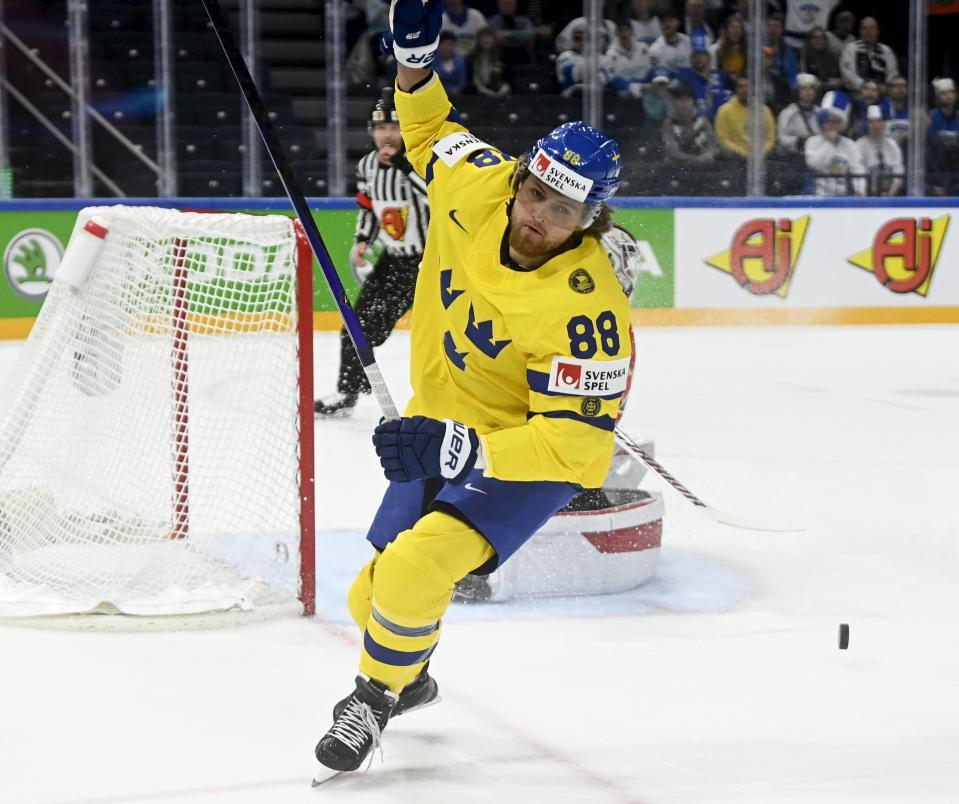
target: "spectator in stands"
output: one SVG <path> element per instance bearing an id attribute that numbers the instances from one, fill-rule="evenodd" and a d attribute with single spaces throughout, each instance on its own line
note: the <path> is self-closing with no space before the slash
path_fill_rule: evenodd
<path id="1" fill-rule="evenodd" d="M 889 103 L 889 110 L 890 118 L 887 124 L 887 132 L 901 147 L 905 147 L 910 133 L 910 112 L 908 102 L 908 84 L 905 76 L 899 75 L 892 79 L 887 85 L 887 99 Z"/>
<path id="2" fill-rule="evenodd" d="M 791 102 L 793 96 L 793 92 L 785 76 L 773 70 L 775 51 L 769 47 L 762 47 L 765 75 L 764 82 L 765 102 L 770 108 L 774 115 L 779 113 L 783 108 Z"/>
<path id="3" fill-rule="evenodd" d="M 438 46 L 433 65 L 433 69 L 439 77 L 448 95 L 455 95 L 463 92 L 467 84 L 467 72 L 465 60 L 457 45 L 457 35 L 451 31 L 443 30 L 440 35 Z"/>
<path id="4" fill-rule="evenodd" d="M 692 46 L 706 49 L 716 41 L 716 36 L 706 20 L 706 9 L 705 0 L 687 0 L 685 8 L 685 17 L 683 26 L 685 33 L 690 39 Z"/>
<path id="5" fill-rule="evenodd" d="M 529 18 L 517 13 L 518 5 L 518 0 L 497 0 L 497 7 L 498 13 L 489 18 L 489 27 L 495 32 L 504 60 L 509 63 L 524 64 L 528 63 L 532 60 L 533 46 L 537 35 L 534 26 Z"/>
<path id="6" fill-rule="evenodd" d="M 868 127 L 867 118 L 868 108 L 873 105 L 879 105 L 884 117 L 890 116 L 889 101 L 881 97 L 879 85 L 876 81 L 870 79 L 863 82 L 858 97 L 850 100 L 848 107 L 849 120 L 845 133 L 854 140 L 866 135 Z"/>
<path id="7" fill-rule="evenodd" d="M 796 51 L 784 43 L 784 16 L 779 12 L 771 14 L 767 19 L 766 36 L 766 46 L 772 51 L 768 67 L 768 73 L 773 78 L 785 84 L 791 94 L 796 85 L 796 77 L 798 73 L 798 61 Z"/>
<path id="8" fill-rule="evenodd" d="M 651 64 L 648 46 L 635 40 L 635 32 L 630 20 L 623 18 L 616 23 L 616 38 L 605 53 L 605 65 L 609 79 L 609 86 L 622 96 L 640 97 L 642 84 L 648 80 Z"/>
<path id="9" fill-rule="evenodd" d="M 903 155 L 899 146 L 886 132 L 886 123 L 879 105 L 868 106 L 867 116 L 868 124 L 868 133 L 856 142 L 864 170 L 867 175 L 867 194 L 873 196 L 895 196 L 899 194 L 904 173 Z"/>
<path id="10" fill-rule="evenodd" d="M 731 98 L 731 80 L 719 67 L 712 67 L 711 55 L 706 49 L 693 49 L 691 56 L 691 67 L 680 70 L 678 74 L 679 80 L 689 87 L 695 99 L 699 114 L 712 121 L 721 105 Z"/>
<path id="11" fill-rule="evenodd" d="M 855 37 L 853 33 L 855 26 L 855 15 L 850 11 L 841 11 L 836 16 L 833 23 L 833 28 L 827 32 L 827 40 L 830 50 L 839 58 L 845 46 L 855 41 Z"/>
<path id="12" fill-rule="evenodd" d="M 467 72 L 472 89 L 480 95 L 495 97 L 507 96 L 511 90 L 508 80 L 508 65 L 504 59 L 494 31 L 488 27 L 478 31 L 473 50 L 466 59 Z"/>
<path id="13" fill-rule="evenodd" d="M 807 140 L 820 132 L 817 116 L 819 109 L 816 100 L 819 82 L 815 76 L 807 73 L 800 73 L 797 78 L 796 101 L 780 111 L 777 122 L 778 146 L 780 151 L 790 154 L 802 154 Z"/>
<path id="14" fill-rule="evenodd" d="M 779 5 L 785 5 L 785 41 L 786 45 L 798 51 L 802 50 L 812 30 L 818 28 L 824 31 L 828 23 L 829 16 L 841 0 L 789 0 Z M 823 38 L 825 43 L 825 34 Z"/>
<path id="15" fill-rule="evenodd" d="M 587 62 L 585 54 L 587 38 L 587 28 L 585 23 L 581 23 L 572 30 L 571 35 L 572 44 L 571 48 L 560 53 L 556 61 L 556 75 L 562 94 L 568 96 L 582 90 L 583 84 L 587 77 Z M 601 72 L 600 79 L 605 85 L 607 77 L 601 62 Z"/>
<path id="16" fill-rule="evenodd" d="M 752 29 L 751 18 L 751 0 L 735 0 L 733 14 L 739 16 L 742 21 L 744 30 L 744 36 L 748 36 Z"/>
<path id="17" fill-rule="evenodd" d="M 654 68 L 650 90 L 643 93 L 642 100 L 645 119 L 647 124 L 651 126 L 661 126 L 668 115 L 672 104 L 672 98 L 669 90 L 670 82 L 670 74 L 666 68 Z"/>
<path id="18" fill-rule="evenodd" d="M 456 34 L 458 50 L 463 57 L 467 56 L 472 49 L 477 35 L 480 30 L 489 26 L 485 17 L 479 10 L 468 7 L 463 0 L 446 0 L 443 16 L 443 30 Z"/>
<path id="19" fill-rule="evenodd" d="M 928 130 L 929 138 L 929 153 L 932 194 L 939 196 L 959 194 L 959 115 L 956 104 L 956 89 L 954 81 L 950 78 L 937 78 L 932 82 L 935 95 L 935 108 L 931 111 Z"/>
<path id="20" fill-rule="evenodd" d="M 744 22 L 742 17 L 738 15 L 732 15 L 726 19 L 719 41 L 709 49 L 716 66 L 732 79 L 745 74 L 747 67 L 747 51 Z"/>
<path id="21" fill-rule="evenodd" d="M 684 84 L 678 82 L 672 90 L 672 105 L 663 124 L 663 143 L 667 161 L 688 167 L 701 166 L 714 163 L 719 153 L 719 146 L 712 125 L 702 114 L 698 115 L 692 91 Z"/>
<path id="22" fill-rule="evenodd" d="M 751 105 L 750 101 L 751 85 L 747 76 L 740 76 L 735 81 L 735 96 L 721 106 L 716 115 L 715 127 L 720 146 L 725 153 L 740 159 L 746 159 L 750 151 L 750 127 Z M 768 153 L 776 144 L 776 129 L 775 122 L 769 108 L 763 105 L 762 112 L 764 119 L 764 141 L 763 152 Z"/>
<path id="23" fill-rule="evenodd" d="M 651 13 L 651 0 L 632 0 L 630 11 L 631 21 L 635 32 L 636 40 L 649 47 L 662 33 L 659 19 Z"/>
<path id="24" fill-rule="evenodd" d="M 808 32 L 806 36 L 800 59 L 800 67 L 801 71 L 815 76 L 826 90 L 840 88 L 841 82 L 838 56 L 829 48 L 824 29 L 820 27 L 815 27 Z"/>
<path id="25" fill-rule="evenodd" d="M 832 106 L 824 106 L 819 113 L 820 134 L 807 139 L 804 153 L 807 166 L 813 173 L 815 184 L 815 195 L 820 196 L 865 195 L 864 171 L 858 148 L 854 142 L 840 133 L 846 123 L 844 111 Z"/>
<path id="26" fill-rule="evenodd" d="M 674 73 L 680 69 L 690 66 L 691 43 L 689 37 L 679 31 L 680 20 L 677 14 L 670 12 L 661 17 L 662 35 L 656 40 L 650 48 L 650 56 L 654 67 L 664 67 Z"/>
<path id="27" fill-rule="evenodd" d="M 930 114 L 929 133 L 931 138 L 944 143 L 955 142 L 959 136 L 959 113 L 957 113 L 957 96 L 955 82 L 950 78 L 935 78 L 932 83 L 934 93 L 935 105 Z"/>
<path id="28" fill-rule="evenodd" d="M 557 36 L 555 44 L 555 50 L 560 53 L 572 49 L 573 45 L 573 33 L 580 28 L 586 29 L 588 25 L 587 17 L 581 16 L 570 21 Z M 615 37 L 615 25 L 610 19 L 604 19 L 603 24 L 602 37 L 600 43 L 601 51 L 605 52 Z"/>
<path id="29" fill-rule="evenodd" d="M 879 26 L 874 17 L 864 17 L 860 24 L 860 39 L 848 44 L 843 48 L 840 58 L 841 77 L 846 88 L 854 92 L 859 91 L 864 80 L 873 79 L 880 85 L 880 93 L 884 92 L 886 83 L 898 74 L 898 66 L 895 54 L 890 47 L 879 42 Z"/>

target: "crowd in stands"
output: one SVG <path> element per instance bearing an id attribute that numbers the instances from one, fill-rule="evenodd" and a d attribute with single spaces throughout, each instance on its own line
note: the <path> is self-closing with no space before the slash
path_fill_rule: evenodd
<path id="1" fill-rule="evenodd" d="M 578 97 L 591 77 L 586 57 L 591 45 L 599 49 L 599 82 L 631 129 L 643 131 L 661 155 L 671 191 L 693 194 L 709 192 L 716 174 L 743 175 L 749 153 L 752 94 L 749 78 L 750 1 L 738 0 L 607 0 L 600 30 L 590 30 L 580 2 L 522 0 L 448 0 L 436 69 L 455 103 L 458 96 L 477 95 L 504 99 L 504 109 L 521 100 L 513 96 L 535 93 Z M 763 42 L 763 148 L 770 173 L 788 177 L 778 185 L 781 191 L 825 195 L 895 195 L 904 192 L 904 166 L 911 135 L 905 55 L 884 42 L 878 17 L 857 15 L 844 0 L 770 0 Z M 928 113 L 928 191 L 934 194 L 959 194 L 959 127 L 953 66 L 947 53 L 930 52 L 933 108 Z M 388 7 L 388 0 L 354 0 L 354 6 L 362 6 L 370 23 L 353 43 L 353 81 L 389 79 L 392 64 L 376 47 Z M 959 7 L 932 0 L 930 14 L 939 6 Z"/>

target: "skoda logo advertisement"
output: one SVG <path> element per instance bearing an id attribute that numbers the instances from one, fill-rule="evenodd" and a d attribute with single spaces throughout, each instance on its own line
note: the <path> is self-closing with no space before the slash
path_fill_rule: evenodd
<path id="1" fill-rule="evenodd" d="M 30 301 L 41 301 L 48 291 L 63 254 L 63 248 L 58 238 L 45 229 L 27 229 L 16 234 L 10 241 L 4 253 L 3 266 L 6 278 L 10 286 L 16 294 Z"/>

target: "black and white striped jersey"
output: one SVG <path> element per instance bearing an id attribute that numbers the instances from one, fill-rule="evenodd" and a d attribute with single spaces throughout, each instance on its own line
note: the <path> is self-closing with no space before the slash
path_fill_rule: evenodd
<path id="1" fill-rule="evenodd" d="M 378 160 L 376 150 L 362 157 L 357 166 L 357 202 L 360 208 L 356 223 L 355 240 L 371 243 L 378 240 L 389 254 L 407 256 L 422 254 L 425 245 L 429 216 L 426 183 L 412 169 L 403 157 L 399 157 L 399 166 L 385 166 Z"/>

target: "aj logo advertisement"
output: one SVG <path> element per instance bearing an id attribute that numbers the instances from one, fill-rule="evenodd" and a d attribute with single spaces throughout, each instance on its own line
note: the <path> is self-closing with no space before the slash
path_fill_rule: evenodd
<path id="1" fill-rule="evenodd" d="M 809 226 L 810 216 L 806 215 L 795 219 L 783 218 L 778 219 L 766 218 L 749 220 L 741 225 L 733 235 L 729 249 L 704 259 L 707 265 L 730 274 L 735 281 L 748 292 L 755 295 L 775 295 L 785 299 L 799 259 L 801 249 Z"/>
<path id="2" fill-rule="evenodd" d="M 928 217 L 914 218 L 895 218 L 883 224 L 875 234 L 871 247 L 847 257 L 849 263 L 873 274 L 878 282 L 895 294 L 914 293 L 926 298 L 941 253 L 950 219 L 949 214 L 933 219 Z"/>

